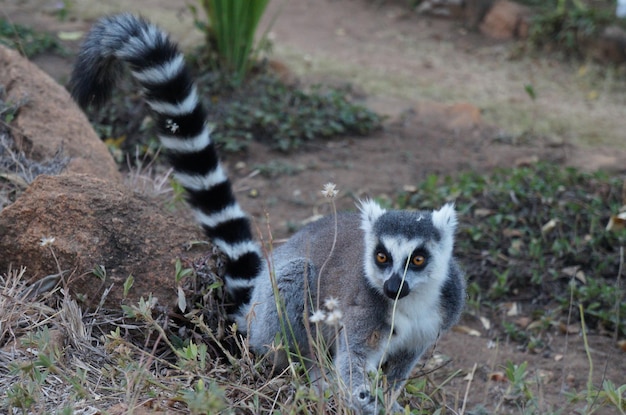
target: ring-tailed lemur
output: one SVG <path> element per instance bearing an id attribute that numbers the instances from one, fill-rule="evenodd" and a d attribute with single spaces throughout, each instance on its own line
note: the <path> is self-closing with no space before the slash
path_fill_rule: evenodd
<path id="1" fill-rule="evenodd" d="M 240 330 L 247 333 L 251 348 L 258 353 L 284 349 L 271 347 L 284 326 L 280 316 L 286 316 L 289 329 L 286 344 L 306 355 L 312 349 L 309 344 L 311 321 L 307 319 L 327 300 L 341 311 L 340 327 L 320 327 L 327 342 L 334 345 L 334 362 L 343 383 L 349 388 L 348 400 L 360 413 L 375 413 L 379 404 L 370 390 L 368 373 L 381 367 L 396 391 L 402 387 L 422 354 L 440 335 L 457 321 L 464 305 L 465 289 L 464 277 L 452 255 L 457 218 L 453 206 L 449 204 L 436 211 L 387 211 L 371 200 L 360 202 L 360 213 L 344 213 L 309 224 L 264 258 L 260 246 L 254 241 L 249 220 L 235 199 L 230 183 L 219 161 L 206 119 L 206 113 L 181 52 L 165 33 L 150 23 L 129 13 L 101 19 L 89 33 L 78 56 L 70 84 L 72 94 L 80 106 L 99 105 L 109 98 L 123 63 L 128 64 L 154 114 L 158 135 L 174 169 L 176 178 L 187 191 L 189 203 L 206 234 L 226 255 L 225 287 L 233 305 L 231 313 Z M 275 362 L 286 363 L 285 354 L 276 351 Z M 279 314 L 277 306 L 285 308 Z"/>

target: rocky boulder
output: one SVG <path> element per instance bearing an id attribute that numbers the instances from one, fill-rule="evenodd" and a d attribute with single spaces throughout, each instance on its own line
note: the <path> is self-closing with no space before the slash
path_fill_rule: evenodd
<path id="1" fill-rule="evenodd" d="M 122 180 L 115 162 L 106 147 L 95 133 L 83 112 L 76 106 L 65 89 L 35 65 L 15 51 L 0 45 L 0 84 L 5 90 L 6 101 L 17 102 L 25 101 L 26 105 L 21 108 L 16 118 L 11 124 L 13 138 L 19 148 L 30 159 L 37 161 L 50 160 L 60 149 L 70 160 L 65 172 L 88 173 L 98 177 L 118 182 Z"/>
<path id="2" fill-rule="evenodd" d="M 105 289 L 114 286 L 106 299 L 106 306 L 118 309 L 123 301 L 135 302 L 151 293 L 158 298 L 160 304 L 170 309 L 176 305 L 175 262 L 179 257 L 188 262 L 205 257 L 208 249 L 206 244 L 188 250 L 190 242 L 204 239 L 200 229 L 190 220 L 167 214 L 156 200 L 135 193 L 123 185 L 86 175 L 74 174 L 55 176 L 39 176 L 17 201 L 0 212 L 0 271 L 26 265 L 28 279 L 32 282 L 63 271 L 63 282 L 77 298 L 84 300 L 87 307 L 96 307 Z M 131 273 L 135 279 L 126 301 L 123 295 L 123 284 Z M 96 266 L 103 266 L 106 271 L 106 279 L 102 280 L 92 273 Z"/>
<path id="3" fill-rule="evenodd" d="M 526 6 L 507 0 L 500 0 L 495 2 L 487 12 L 479 26 L 480 32 L 489 37 L 503 40 L 517 38 L 524 39 L 528 37 L 530 25 L 530 19 L 532 14 L 531 9 Z"/>

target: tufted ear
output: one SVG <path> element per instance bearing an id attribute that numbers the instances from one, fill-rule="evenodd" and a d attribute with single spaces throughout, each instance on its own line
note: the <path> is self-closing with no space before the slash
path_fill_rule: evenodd
<path id="1" fill-rule="evenodd" d="M 432 212 L 432 219 L 433 225 L 443 233 L 446 234 L 453 235 L 456 229 L 458 223 L 457 216 L 453 203 L 448 203 L 439 209 Z"/>
<path id="2" fill-rule="evenodd" d="M 360 201 L 359 209 L 361 213 L 361 227 L 364 231 L 369 232 L 372 228 L 375 221 L 386 212 L 379 204 L 371 199 Z"/>

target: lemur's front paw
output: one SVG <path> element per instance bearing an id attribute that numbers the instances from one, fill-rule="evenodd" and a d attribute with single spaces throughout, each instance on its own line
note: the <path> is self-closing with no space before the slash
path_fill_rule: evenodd
<path id="1" fill-rule="evenodd" d="M 385 405 L 377 400 L 375 396 L 371 394 L 370 390 L 365 386 L 361 386 L 353 389 L 352 400 L 352 405 L 357 414 L 364 415 L 395 414 L 404 414 L 404 408 L 396 402 L 392 403 L 391 408 L 385 408 Z"/>
<path id="2" fill-rule="evenodd" d="M 368 388 L 364 385 L 358 387 L 353 390 L 352 399 L 353 406 L 357 413 L 364 415 L 376 415 L 380 409 L 374 396 L 373 397 Z"/>
<path id="3" fill-rule="evenodd" d="M 362 405 L 365 404 L 369 403 L 374 401 L 374 397 L 371 394 L 368 388 L 364 385 L 361 386 L 354 389 L 353 396 L 355 400 L 355 401 Z"/>

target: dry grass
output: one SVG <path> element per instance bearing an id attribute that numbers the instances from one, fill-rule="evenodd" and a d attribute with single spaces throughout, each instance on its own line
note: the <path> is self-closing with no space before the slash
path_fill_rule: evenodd
<path id="1" fill-rule="evenodd" d="M 325 345 L 319 342 L 316 346 L 324 382 L 311 382 L 311 375 L 305 370 L 302 356 L 294 355 L 290 367 L 278 373 L 269 361 L 250 353 L 246 340 L 225 323 L 222 304 L 221 282 L 205 263 L 192 264 L 194 272 L 181 279 L 181 286 L 190 308 L 184 316 L 174 313 L 164 314 L 149 297 L 134 305 L 123 306 L 123 311 L 97 309 L 86 314 L 63 288 L 63 279 L 55 276 L 52 284 L 26 285 L 27 273 L 25 269 L 11 270 L 0 279 L 0 412 L 37 414 L 58 413 L 131 413 L 135 412 L 200 414 L 211 413 L 295 413 L 340 414 L 351 413 L 338 396 L 342 396 Z M 422 405 L 415 399 L 411 399 L 412 405 Z M 47 248 L 54 250 L 52 242 Z"/>

